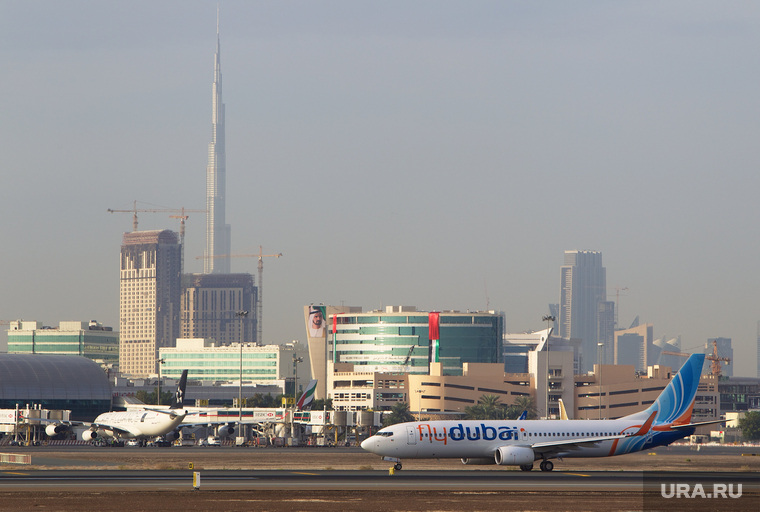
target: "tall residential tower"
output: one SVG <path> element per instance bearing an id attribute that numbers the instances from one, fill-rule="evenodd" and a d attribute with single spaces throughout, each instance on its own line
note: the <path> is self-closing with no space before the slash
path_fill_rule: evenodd
<path id="1" fill-rule="evenodd" d="M 222 101 L 222 80 L 220 56 L 219 17 L 217 12 L 217 43 L 214 61 L 214 81 L 212 87 L 212 137 L 208 147 L 207 181 L 206 188 L 206 245 L 204 253 L 204 273 L 230 273 L 230 258 L 221 258 L 217 256 L 230 254 L 230 227 L 225 221 L 226 179 L 225 127 L 225 107 Z"/>
<path id="2" fill-rule="evenodd" d="M 179 334 L 181 279 L 181 247 L 177 233 L 168 230 L 158 231 L 140 231 L 124 233 L 121 249 L 120 276 L 120 314 L 119 357 L 120 371 L 125 375 L 142 378 L 157 374 L 159 347 L 173 347 Z"/>

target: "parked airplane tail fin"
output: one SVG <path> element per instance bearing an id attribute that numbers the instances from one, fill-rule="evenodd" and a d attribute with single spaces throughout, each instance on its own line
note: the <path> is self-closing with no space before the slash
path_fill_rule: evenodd
<path id="1" fill-rule="evenodd" d="M 171 406 L 172 409 L 178 409 L 183 407 L 183 403 L 184 401 L 188 370 L 183 370 L 178 385 L 175 395 L 174 401 Z"/>
<path id="2" fill-rule="evenodd" d="M 558 400 L 560 411 L 560 419 L 563 420 L 567 420 L 569 419 L 567 413 L 563 400 L 560 398 Z"/>
<path id="3" fill-rule="evenodd" d="M 302 395 L 297 402 L 296 407 L 299 410 L 307 410 L 311 408 L 311 404 L 313 400 L 317 382 L 316 378 L 309 382 L 306 389 Z"/>
<path id="4" fill-rule="evenodd" d="M 686 424 L 690 423 L 696 394 L 700 379 L 705 356 L 704 354 L 692 354 L 655 401 L 645 410 L 625 417 L 632 419 L 646 419 L 656 412 L 654 424 L 658 425 L 667 424 Z"/>

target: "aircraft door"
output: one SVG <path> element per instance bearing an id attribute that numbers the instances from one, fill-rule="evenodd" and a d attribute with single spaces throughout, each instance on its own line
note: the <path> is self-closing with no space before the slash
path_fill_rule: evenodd
<path id="1" fill-rule="evenodd" d="M 410 445 L 415 445 L 416 443 L 416 437 L 415 428 L 413 427 L 407 427 L 407 443 Z"/>

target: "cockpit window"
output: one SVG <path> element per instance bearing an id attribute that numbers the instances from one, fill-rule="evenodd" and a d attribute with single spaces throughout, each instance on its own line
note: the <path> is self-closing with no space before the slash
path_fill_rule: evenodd
<path id="1" fill-rule="evenodd" d="M 377 435 L 383 437 L 391 437 L 393 436 L 393 432 L 389 431 L 381 431 L 376 434 Z"/>

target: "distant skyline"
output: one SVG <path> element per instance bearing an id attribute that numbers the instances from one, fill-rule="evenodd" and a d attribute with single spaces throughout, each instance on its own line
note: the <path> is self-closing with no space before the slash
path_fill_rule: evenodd
<path id="1" fill-rule="evenodd" d="M 754 54 L 760 42 L 760 6 L 751 3 L 637 2 L 431 2 L 219 2 L 223 44 L 227 179 L 226 222 L 235 228 L 232 253 L 284 253 L 264 261 L 264 342 L 305 341 L 302 307 L 310 303 L 358 305 L 368 309 L 405 303 L 426 310 L 504 310 L 508 332 L 540 330 L 549 304 L 558 303 L 560 269 L 566 249 L 602 252 L 610 301 L 623 286 L 618 306 L 619 324 L 627 327 L 636 315 L 654 326 L 654 337 L 681 337 L 684 351 L 701 351 L 708 338 L 731 337 L 735 358 L 734 375 L 756 376 L 757 325 L 760 320 L 760 246 L 756 241 L 760 151 L 755 140 L 760 122 L 760 64 Z M 152 208 L 204 208 L 217 1 L 112 2 L 0 2 L 0 63 L 8 76 L 0 85 L 0 147 L 2 151 L 0 320 L 96 320 L 113 327 L 119 326 L 119 252 L 122 233 L 132 228 L 129 214 L 108 214 L 106 209 Z M 204 214 L 191 213 L 186 228 L 185 272 L 202 272 L 205 241 Z M 139 228 L 179 230 L 179 221 L 161 213 L 142 213 Z M 231 271 L 255 273 L 256 258 L 235 258 Z"/>

